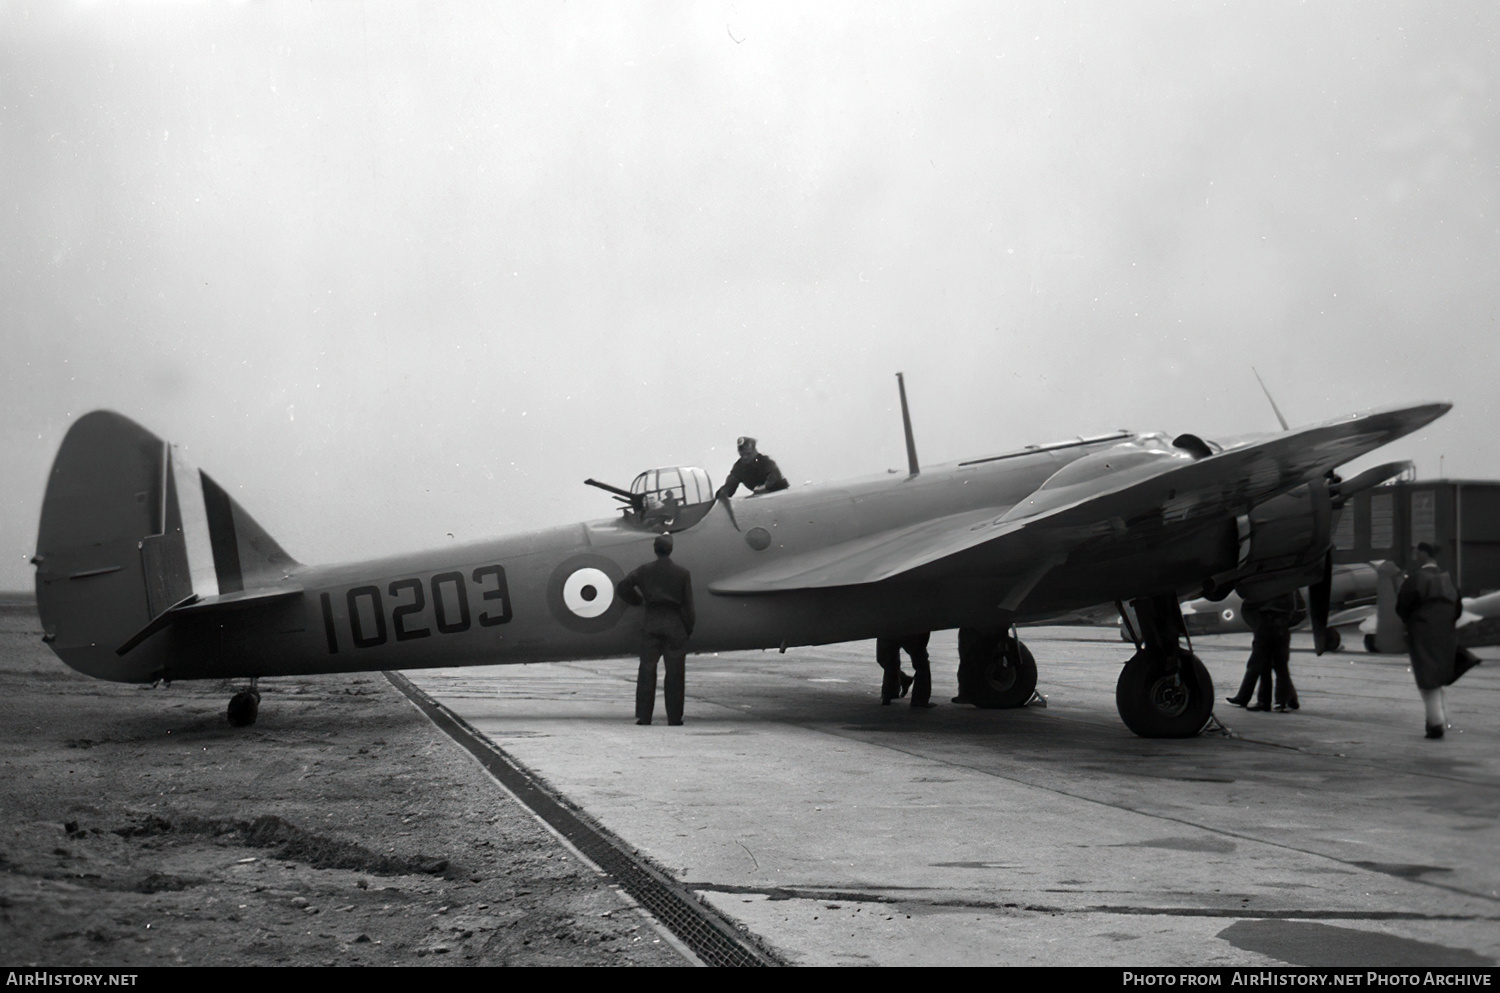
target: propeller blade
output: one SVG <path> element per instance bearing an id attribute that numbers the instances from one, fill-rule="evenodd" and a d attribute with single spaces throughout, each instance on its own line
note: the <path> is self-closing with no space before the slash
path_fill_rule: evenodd
<path id="1" fill-rule="evenodd" d="M 1309 607 L 1309 615 L 1313 633 L 1315 654 L 1321 656 L 1328 648 L 1328 629 L 1333 571 L 1333 555 L 1331 549 L 1325 557 L 1323 576 L 1317 583 L 1310 586 L 1308 591 Z"/>

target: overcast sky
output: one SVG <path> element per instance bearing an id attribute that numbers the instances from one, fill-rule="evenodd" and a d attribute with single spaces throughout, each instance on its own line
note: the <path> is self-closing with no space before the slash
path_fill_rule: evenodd
<path id="1" fill-rule="evenodd" d="M 1500 4 L 1484 3 L 655 3 L 80 3 L 0 2 L 0 589 L 29 589 L 40 499 L 57 443 L 81 413 L 110 407 L 185 447 L 299 560 L 326 563 L 610 515 L 614 502 L 581 483 L 589 475 L 623 486 L 649 466 L 698 463 L 722 481 L 738 434 L 755 434 L 796 485 L 880 472 L 905 463 L 893 372 L 905 371 L 921 461 L 940 462 L 1120 427 L 1229 436 L 1278 426 L 1250 370 L 1254 364 L 1294 425 L 1406 400 L 1452 400 L 1452 414 L 1376 458 L 1414 457 L 1422 476 L 1500 477 L 1497 393 L 1500 182 Z"/>

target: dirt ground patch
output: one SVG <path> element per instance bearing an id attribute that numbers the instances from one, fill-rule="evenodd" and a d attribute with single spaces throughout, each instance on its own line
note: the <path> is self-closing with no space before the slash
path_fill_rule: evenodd
<path id="1" fill-rule="evenodd" d="M 155 688 L 100 682 L 71 671 L 40 642 L 40 624 L 30 609 L 0 607 L 0 960 L 18 966 L 277 965 L 682 965 L 685 960 L 610 883 L 582 864 L 378 673 L 263 680 L 259 722 L 251 728 L 231 728 L 225 719 L 228 684 L 183 682 Z"/>

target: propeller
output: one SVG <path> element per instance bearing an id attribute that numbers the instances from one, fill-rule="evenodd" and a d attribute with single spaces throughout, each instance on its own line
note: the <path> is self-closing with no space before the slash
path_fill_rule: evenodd
<path id="1" fill-rule="evenodd" d="M 1320 580 L 1308 588 L 1308 607 L 1313 636 L 1315 654 L 1321 656 L 1328 649 L 1328 621 L 1330 610 L 1333 570 L 1333 553 L 1331 549 L 1325 555 L 1323 572 Z"/>

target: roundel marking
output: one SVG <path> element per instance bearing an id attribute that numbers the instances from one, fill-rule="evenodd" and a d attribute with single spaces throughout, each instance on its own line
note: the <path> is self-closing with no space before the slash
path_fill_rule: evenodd
<path id="1" fill-rule="evenodd" d="M 602 633 L 615 625 L 626 606 L 615 594 L 615 586 L 624 576 L 623 570 L 614 562 L 602 556 L 591 554 L 579 554 L 564 560 L 552 571 L 547 590 L 548 606 L 553 617 L 566 628 L 582 633 Z"/>
<path id="2" fill-rule="evenodd" d="M 579 617 L 586 618 L 598 617 L 609 609 L 614 597 L 614 584 L 606 574 L 598 568 L 585 567 L 572 572 L 564 581 L 562 591 L 563 602 L 567 609 Z"/>

